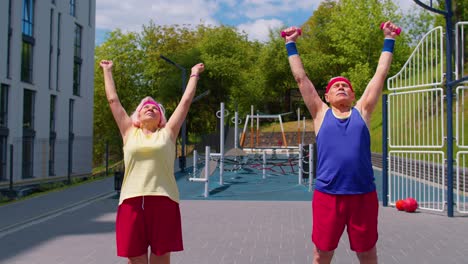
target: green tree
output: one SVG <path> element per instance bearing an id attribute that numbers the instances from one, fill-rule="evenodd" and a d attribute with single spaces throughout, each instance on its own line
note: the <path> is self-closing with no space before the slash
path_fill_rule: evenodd
<path id="1" fill-rule="evenodd" d="M 380 29 L 380 23 L 390 20 L 399 25 L 401 15 L 392 1 L 356 0 L 342 0 L 338 1 L 328 0 L 321 3 L 318 8 L 304 26 L 304 36 L 299 44 L 301 48 L 304 64 L 321 95 L 329 79 L 334 76 L 341 75 L 350 77 L 358 97 L 363 91 L 375 71 L 382 47 L 382 33 Z M 408 38 L 403 35 L 398 39 L 392 69 L 398 69 L 408 57 L 408 50 L 399 51 L 408 44 Z"/>
<path id="2" fill-rule="evenodd" d="M 220 102 L 224 102 L 231 114 L 237 106 L 241 117 L 250 113 L 251 104 L 260 112 L 277 113 L 294 110 L 299 103 L 293 106 L 286 95 L 298 88 L 290 72 L 283 39 L 279 36 L 279 29 L 271 30 L 268 42 L 249 41 L 245 32 L 238 32 L 235 28 L 226 26 L 159 26 L 151 22 L 138 33 L 116 30 L 110 33 L 106 41 L 96 48 L 95 97 L 95 122 L 94 126 L 95 162 L 101 162 L 104 151 L 104 142 L 110 142 L 112 152 L 118 159 L 122 154 L 122 141 L 108 106 L 103 87 L 102 71 L 97 64 L 102 59 L 112 59 L 114 63 L 114 77 L 120 100 L 129 115 L 144 96 L 151 96 L 163 104 L 166 109 L 166 116 L 170 117 L 182 95 L 182 86 L 181 70 L 162 59 L 161 54 L 186 69 L 187 79 L 192 66 L 199 62 L 204 62 L 206 69 L 197 86 L 197 95 L 209 90 L 210 94 L 193 104 L 187 118 L 188 135 L 199 135 L 211 133 L 218 129 L 218 120 L 215 114 L 219 109 Z M 416 24 L 417 18 L 423 18 L 427 21 L 432 21 L 433 17 L 420 13 L 410 14 L 408 19 L 401 19 L 402 15 L 390 0 L 324 0 L 303 26 L 303 35 L 297 42 L 305 68 L 320 94 L 331 76 L 344 75 L 350 78 L 359 96 L 375 70 L 382 46 L 382 33 L 378 27 L 382 21 L 391 20 L 402 26 L 404 30 L 396 45 L 394 60 L 390 75 L 399 70 L 409 56 L 414 39 L 425 30 L 423 24 Z M 410 27 L 404 23 L 413 23 Z"/>
<path id="3" fill-rule="evenodd" d="M 114 158 L 119 160 L 122 156 L 122 142 L 120 134 L 109 107 L 105 94 L 102 70 L 99 66 L 99 61 L 103 59 L 110 59 L 114 61 L 115 65 L 113 73 L 119 98 L 122 104 L 127 111 L 131 111 L 136 105 L 139 97 L 135 91 L 140 90 L 140 63 L 142 55 L 138 48 L 138 39 L 136 34 L 132 33 L 123 33 L 119 30 L 115 30 L 109 34 L 107 41 L 95 49 L 95 68 L 94 85 L 95 89 L 94 104 L 94 134 L 93 136 L 95 144 L 94 151 L 94 163 L 100 163 L 105 152 L 105 143 L 108 142 L 110 147 L 110 152 L 114 154 Z"/>

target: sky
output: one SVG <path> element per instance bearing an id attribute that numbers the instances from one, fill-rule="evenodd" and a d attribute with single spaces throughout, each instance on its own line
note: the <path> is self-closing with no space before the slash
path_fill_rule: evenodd
<path id="1" fill-rule="evenodd" d="M 224 25 L 236 27 L 240 31 L 246 32 L 250 40 L 268 41 L 269 29 L 277 29 L 286 26 L 299 26 L 305 23 L 319 5 L 322 0 L 135 0 L 127 1 L 105 0 L 96 0 L 96 45 L 105 41 L 106 33 L 118 28 L 125 32 L 130 31 L 141 31 L 143 25 L 148 25 L 151 20 L 157 25 L 197 25 L 201 24 L 217 26 Z M 405 11 L 415 5 L 412 0 L 392 0 Z"/>

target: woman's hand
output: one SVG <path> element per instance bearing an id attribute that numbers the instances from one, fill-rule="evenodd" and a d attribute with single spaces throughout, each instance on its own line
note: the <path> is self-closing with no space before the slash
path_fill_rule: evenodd
<path id="1" fill-rule="evenodd" d="M 103 69 L 104 70 L 111 70 L 113 65 L 113 62 L 110 60 L 101 60 L 99 64 Z"/>
<path id="2" fill-rule="evenodd" d="M 195 65 L 194 65 L 191 70 L 191 75 L 198 75 L 202 73 L 204 71 L 205 67 L 203 63 L 199 63 Z"/>

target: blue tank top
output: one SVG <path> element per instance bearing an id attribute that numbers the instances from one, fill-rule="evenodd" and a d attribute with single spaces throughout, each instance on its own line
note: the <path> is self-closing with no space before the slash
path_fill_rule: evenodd
<path id="1" fill-rule="evenodd" d="M 328 109 L 316 138 L 317 148 L 317 176 L 315 186 L 316 189 L 322 192 L 332 194 L 361 194 L 375 191 L 374 175 L 371 161 L 370 142 L 370 134 L 367 126 L 357 109 L 352 108 L 350 117 L 344 120 L 336 118 L 333 114 L 331 109 Z"/>

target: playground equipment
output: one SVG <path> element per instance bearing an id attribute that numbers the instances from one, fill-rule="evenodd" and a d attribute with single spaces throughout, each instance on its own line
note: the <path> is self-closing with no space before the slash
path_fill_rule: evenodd
<path id="1" fill-rule="evenodd" d="M 302 144 L 297 147 L 291 147 L 285 148 L 284 146 L 274 147 L 269 147 L 268 150 L 264 149 L 260 149 L 250 154 L 238 147 L 238 126 L 239 122 L 237 110 L 232 121 L 235 125 L 234 142 L 234 148 L 225 152 L 224 139 L 224 118 L 230 114 L 224 108 L 224 103 L 221 103 L 220 108 L 216 115 L 220 120 L 220 153 L 212 153 L 209 146 L 205 146 L 205 151 L 204 160 L 200 159 L 196 150 L 193 154 L 193 171 L 189 180 L 193 182 L 201 182 L 205 184 L 204 198 L 209 196 L 210 178 L 219 166 L 219 184 L 221 187 L 224 183 L 223 179 L 225 171 L 236 171 L 244 169 L 253 169 L 262 170 L 262 178 L 266 179 L 267 175 L 267 171 L 280 174 L 296 173 L 295 166 L 298 166 L 298 184 L 308 184 L 310 192 L 312 188 L 312 176 L 314 169 L 313 162 L 313 146 L 309 144 L 309 149 L 308 153 L 304 154 Z M 278 158 L 276 150 L 288 150 L 286 158 Z M 300 132 L 300 113 L 298 109 L 298 135 Z M 281 115 L 267 115 L 270 117 L 279 118 L 282 128 Z M 291 157 L 289 149 L 295 149 L 297 153 Z M 199 171 L 198 166 L 199 162 L 203 164 L 203 170 Z M 284 130 L 282 127 L 283 138 L 285 139 Z M 286 167 L 290 168 L 289 173 L 285 169 Z M 260 119 L 259 114 L 254 117 Z M 309 166 L 308 170 L 305 170 L 305 166 Z M 308 177 L 305 177 L 305 173 L 308 173 Z M 304 131 L 305 129 L 305 119 L 304 122 Z M 257 122 L 257 130 L 258 128 L 258 120 Z M 253 118 L 249 120 L 252 122 Z"/>
<path id="2" fill-rule="evenodd" d="M 308 185 L 308 191 L 312 191 L 312 180 L 313 182 L 315 168 L 314 163 L 313 144 L 308 144 L 308 154 L 305 154 L 304 151 L 300 151 L 298 157 L 282 159 L 274 158 L 267 158 L 268 154 L 264 150 L 261 156 L 257 154 L 247 154 L 239 149 L 233 149 L 227 152 L 225 157 L 242 157 L 245 159 L 241 159 L 236 162 L 233 160 L 226 159 L 223 161 L 230 165 L 238 165 L 236 170 L 253 170 L 251 169 L 262 171 L 262 179 L 267 179 L 267 171 L 277 175 L 298 174 L 298 185 Z M 205 160 L 199 159 L 197 151 L 194 151 L 193 158 L 193 172 L 189 180 L 193 182 L 200 182 L 204 183 L 204 198 L 209 197 L 210 181 L 210 176 L 214 175 L 218 167 L 220 168 L 220 161 L 213 157 L 212 153 L 210 153 L 210 147 L 206 145 L 204 159 Z M 198 165 L 199 163 L 203 164 L 203 169 L 199 172 Z M 291 171 L 286 171 L 283 167 L 289 167 Z M 298 166 L 297 172 L 293 167 Z M 302 145 L 300 145 L 300 149 L 303 150 Z M 275 170 L 278 167 L 281 171 Z M 306 173 L 308 177 L 304 177 Z M 221 173 L 221 168 L 218 172 Z M 308 167 L 306 171 L 306 166 Z"/>
<path id="3" fill-rule="evenodd" d="M 277 114 L 270 115 L 258 114 L 260 113 L 254 114 L 254 109 L 251 105 L 251 114 L 246 116 L 244 127 L 241 135 L 240 142 L 240 147 L 245 151 L 249 153 L 256 153 L 261 154 L 264 150 L 268 153 L 276 153 L 280 152 L 287 153 L 298 153 L 298 146 L 301 142 L 301 126 L 300 109 L 297 110 L 298 117 L 297 121 L 298 125 L 297 130 L 297 146 L 289 146 L 287 141 L 284 129 L 282 117 L 287 115 L 292 114 L 292 112 Z M 260 119 L 273 119 L 278 121 L 280 125 L 282 139 L 281 139 L 276 146 L 265 146 L 260 144 L 262 140 L 260 134 Z M 247 148 L 245 145 L 246 138 L 248 125 L 250 122 L 250 136 L 249 145 Z M 305 120 L 304 118 L 303 123 L 302 139 L 304 138 L 305 128 Z M 254 125 L 254 121 L 256 121 L 256 126 Z"/>

